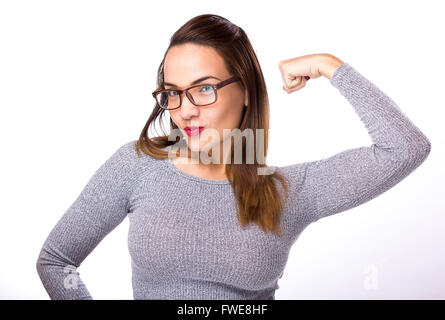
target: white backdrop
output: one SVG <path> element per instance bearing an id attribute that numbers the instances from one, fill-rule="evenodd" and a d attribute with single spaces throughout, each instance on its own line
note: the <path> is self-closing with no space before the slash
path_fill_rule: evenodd
<path id="1" fill-rule="evenodd" d="M 423 164 L 399 184 L 375 199 L 356 208 L 323 219 L 306 228 L 291 250 L 288 263 L 276 294 L 276 299 L 445 299 L 444 257 L 445 189 L 444 70 L 443 23 L 441 1 L 231 1 L 171 1 L 158 3 L 151 1 L 59 1 L 0 1 L 0 111 L 2 217 L 0 227 L 1 258 L 0 299 L 49 299 L 36 271 L 36 259 L 46 237 L 98 167 L 122 144 L 138 137 L 154 105 L 151 93 L 155 88 L 157 69 L 173 32 L 191 18 L 199 14 L 214 13 L 227 18 L 245 30 L 258 56 L 265 76 L 271 107 L 271 132 L 268 165 L 283 165 L 319 159 L 350 148 L 372 144 L 367 131 L 346 99 L 323 77 L 309 81 L 305 88 L 289 95 L 283 91 L 278 61 L 311 53 L 330 53 L 347 62 L 393 99 L 402 110 L 431 140 L 431 154 Z M 94 299 L 132 299 L 130 259 L 127 247 L 128 219 L 125 219 L 86 259 L 78 270 Z M 291 131 L 296 134 L 292 140 L 284 139 Z"/>

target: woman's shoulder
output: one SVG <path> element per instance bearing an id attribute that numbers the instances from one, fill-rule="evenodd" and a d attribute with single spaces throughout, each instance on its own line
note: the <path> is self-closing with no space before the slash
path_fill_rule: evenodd
<path id="1" fill-rule="evenodd" d="M 119 156 L 121 160 L 126 166 L 130 166 L 135 168 L 139 171 L 142 169 L 154 168 L 158 165 L 161 165 L 161 161 L 165 159 L 156 158 L 152 156 L 147 154 L 142 150 L 137 148 L 138 140 L 132 140 L 124 143 L 120 146 L 116 152 Z M 167 148 L 163 148 L 162 150 L 167 150 Z"/>
<path id="2" fill-rule="evenodd" d="M 120 179 L 132 181 L 137 181 L 142 178 L 145 174 L 159 170 L 162 165 L 162 159 L 155 158 L 137 149 L 137 144 L 138 140 L 133 140 L 122 143 L 108 160 L 106 165 L 105 165 L 110 173 L 115 179 Z"/>
<path id="3" fill-rule="evenodd" d="M 300 162 L 302 163 L 297 163 L 288 165 L 278 166 L 275 167 L 278 172 L 291 179 L 295 181 L 300 181 L 304 180 L 306 174 L 308 162 Z"/>

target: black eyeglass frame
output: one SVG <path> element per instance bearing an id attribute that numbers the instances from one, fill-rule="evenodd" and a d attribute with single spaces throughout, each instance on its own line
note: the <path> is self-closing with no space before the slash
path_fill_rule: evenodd
<path id="1" fill-rule="evenodd" d="M 152 97 L 153 96 L 156 102 L 157 106 L 165 110 L 174 110 L 180 108 L 182 105 L 182 93 L 186 92 L 185 93 L 190 101 L 196 106 L 200 107 L 201 106 L 211 105 L 217 101 L 218 97 L 217 93 L 219 89 L 233 82 L 241 80 L 238 76 L 234 76 L 230 78 L 220 82 L 216 84 L 208 84 L 204 83 L 195 85 L 183 90 L 175 89 L 158 89 L 153 92 L 152 93 Z M 188 91 L 189 90 L 195 87 L 199 87 L 200 86 L 210 86 L 214 89 L 215 93 L 215 101 L 211 103 L 203 105 L 198 105 L 196 104 L 191 96 Z M 180 101 L 179 106 L 175 108 L 165 108 L 161 106 L 156 98 L 157 93 L 164 92 L 165 91 L 175 91 L 179 93 Z"/>

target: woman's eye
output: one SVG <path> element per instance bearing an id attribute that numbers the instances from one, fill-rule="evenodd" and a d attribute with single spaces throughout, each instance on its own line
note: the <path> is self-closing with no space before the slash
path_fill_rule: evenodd
<path id="1" fill-rule="evenodd" d="M 207 86 L 209 85 L 201 87 L 202 91 L 204 91 L 204 92 L 212 90 L 211 87 L 212 86 Z"/>
<path id="2" fill-rule="evenodd" d="M 176 91 L 169 91 L 169 95 L 171 96 L 173 96 L 178 92 Z"/>

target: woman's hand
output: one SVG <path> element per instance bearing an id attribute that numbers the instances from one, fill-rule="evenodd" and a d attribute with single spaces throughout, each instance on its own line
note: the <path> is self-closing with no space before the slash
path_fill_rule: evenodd
<path id="1" fill-rule="evenodd" d="M 303 56 L 280 61 L 279 63 L 279 67 L 283 80 L 284 84 L 283 88 L 287 93 L 291 93 L 305 87 L 306 81 L 312 78 L 317 78 L 324 75 L 326 78 L 330 79 L 334 73 L 344 62 L 331 54 L 310 54 Z"/>

